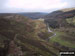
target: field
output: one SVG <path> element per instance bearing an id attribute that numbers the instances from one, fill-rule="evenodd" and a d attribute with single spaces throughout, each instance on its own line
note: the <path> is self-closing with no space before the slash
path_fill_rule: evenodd
<path id="1" fill-rule="evenodd" d="M 63 31 L 55 31 L 56 34 L 57 35 L 50 39 L 50 42 L 56 42 L 60 44 L 61 45 L 72 48 L 75 48 L 75 43 L 74 39 L 75 41 L 75 36 L 72 35 L 75 35 L 75 34 L 71 35 Z M 70 33 L 71 33 L 71 32 L 70 31 Z"/>

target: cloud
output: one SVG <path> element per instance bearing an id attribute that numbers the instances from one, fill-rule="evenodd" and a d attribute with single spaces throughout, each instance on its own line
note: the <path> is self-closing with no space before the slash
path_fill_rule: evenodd
<path id="1" fill-rule="evenodd" d="M 59 9 L 67 6 L 68 3 L 67 2 L 63 2 L 62 4 L 61 0 L 9 0 L 5 3 L 5 7 L 12 11 L 14 10 L 15 11 L 22 11 L 20 10 L 25 11 L 30 11 L 28 12 L 33 11 L 45 11 L 50 10 L 56 8 L 54 9 L 58 8 Z"/>
<path id="2" fill-rule="evenodd" d="M 66 7 L 75 7 L 75 0 L 62 0 L 62 2 L 68 2 L 68 6 Z"/>

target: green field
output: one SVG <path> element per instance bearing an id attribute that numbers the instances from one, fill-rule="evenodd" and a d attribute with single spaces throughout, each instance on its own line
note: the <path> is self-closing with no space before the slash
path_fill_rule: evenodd
<path id="1" fill-rule="evenodd" d="M 60 32 L 56 31 L 56 36 L 55 36 L 49 40 L 53 42 L 58 42 L 59 44 L 67 47 L 75 48 L 75 45 L 72 41 L 68 41 L 61 38 L 65 38 L 61 36 L 63 35 L 66 36 L 66 33 L 62 32 Z"/>

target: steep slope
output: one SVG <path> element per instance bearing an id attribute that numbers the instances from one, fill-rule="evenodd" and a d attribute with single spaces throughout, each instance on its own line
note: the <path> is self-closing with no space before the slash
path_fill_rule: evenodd
<path id="1" fill-rule="evenodd" d="M 45 23 L 38 20 L 32 20 L 27 18 L 27 17 L 14 14 L 1 14 L 0 17 L 0 56 L 4 56 L 3 55 L 5 56 L 9 54 L 9 55 L 13 54 L 11 55 L 16 55 L 21 53 L 22 55 L 22 52 L 24 56 L 41 56 L 39 55 L 46 56 L 57 56 L 55 55 L 59 54 L 59 50 L 62 50 L 60 49 L 55 47 L 51 44 L 46 41 L 45 39 L 39 37 L 41 36 L 38 36 L 38 33 L 42 34 L 40 33 L 44 32 L 47 33 L 46 25 L 44 24 Z M 47 38 L 50 36 L 45 36 L 45 38 Z M 41 27 L 40 25 L 41 23 Z"/>
<path id="2" fill-rule="evenodd" d="M 56 11 L 53 12 L 49 14 L 44 17 L 45 18 L 45 22 L 48 22 L 50 25 L 51 26 L 55 28 L 56 27 L 64 27 L 69 25 L 72 26 L 70 25 L 75 26 L 74 24 L 69 24 L 67 21 L 68 19 L 73 19 L 73 20 L 70 21 L 73 21 L 74 19 L 72 18 L 74 18 L 75 14 L 75 8 L 67 8 L 69 9 L 64 9 Z"/>

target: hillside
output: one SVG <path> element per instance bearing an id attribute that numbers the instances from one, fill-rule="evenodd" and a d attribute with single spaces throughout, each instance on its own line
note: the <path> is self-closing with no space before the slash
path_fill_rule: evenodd
<path id="1" fill-rule="evenodd" d="M 67 8 L 65 9 L 61 9 L 61 11 L 66 12 L 70 11 L 75 10 L 75 8 Z"/>
<path id="2" fill-rule="evenodd" d="M 20 55 L 18 54 L 25 56 L 41 56 L 39 55 L 44 56 L 58 56 L 59 52 L 59 50 L 63 50 L 55 47 L 54 46 L 53 44 L 51 44 L 44 39 L 48 38 L 50 35 L 51 34 L 53 33 L 48 33 L 47 30 L 46 26 L 43 21 L 38 20 L 34 20 L 27 18 L 27 17 L 15 14 L 0 14 L 0 56 L 13 55 Z M 42 35 L 40 34 L 42 34 L 43 37 L 39 36 L 38 34 Z M 43 34 L 44 32 L 44 36 Z"/>
<path id="3" fill-rule="evenodd" d="M 73 9 L 73 11 L 64 12 L 56 11 L 50 14 L 50 17 L 48 13 L 47 17 L 43 17 L 46 18 L 44 22 L 44 19 L 41 19 L 33 20 L 27 17 L 22 15 L 16 14 L 12 13 L 14 14 L 9 13 L 11 14 L 8 13 L 4 14 L 5 13 L 1 14 L 0 15 L 0 56 L 13 55 L 13 56 L 15 55 L 30 56 L 41 56 L 39 55 L 44 56 L 57 56 L 59 55 L 59 51 L 71 51 L 75 50 L 75 30 L 74 32 L 75 28 L 74 30 L 75 20 L 75 16 L 74 18 L 75 13 Z M 48 23 L 50 27 L 53 32 L 52 34 L 52 32 L 48 32 L 47 25 L 44 23 Z M 56 36 L 53 36 L 54 33 L 56 33 Z M 49 39 L 49 37 L 51 37 L 52 35 L 53 37 Z M 61 16 L 61 20 L 60 18 Z"/>
<path id="4" fill-rule="evenodd" d="M 52 28 L 55 34 L 56 33 L 56 36 L 54 36 L 53 38 L 50 39 L 50 43 L 52 43 L 55 44 L 55 46 L 60 48 L 60 46 L 62 46 L 65 47 L 67 50 L 69 49 L 71 52 L 73 50 L 75 51 L 75 44 L 74 43 L 75 43 L 75 8 L 62 9 L 62 10 L 55 11 L 47 15 L 46 17 L 44 17 L 45 18 L 45 23 L 49 24 L 50 28 Z M 55 43 L 56 43 L 56 44 Z"/>
<path id="5" fill-rule="evenodd" d="M 45 22 L 48 22 L 50 26 L 55 28 L 56 27 L 64 27 L 71 26 L 75 26 L 75 23 L 73 22 L 74 20 L 75 12 L 75 8 L 67 8 L 69 9 L 64 9 L 56 11 L 53 12 L 49 14 L 44 17 L 45 18 Z M 70 20 L 71 23 L 70 23 L 66 20 Z"/>

